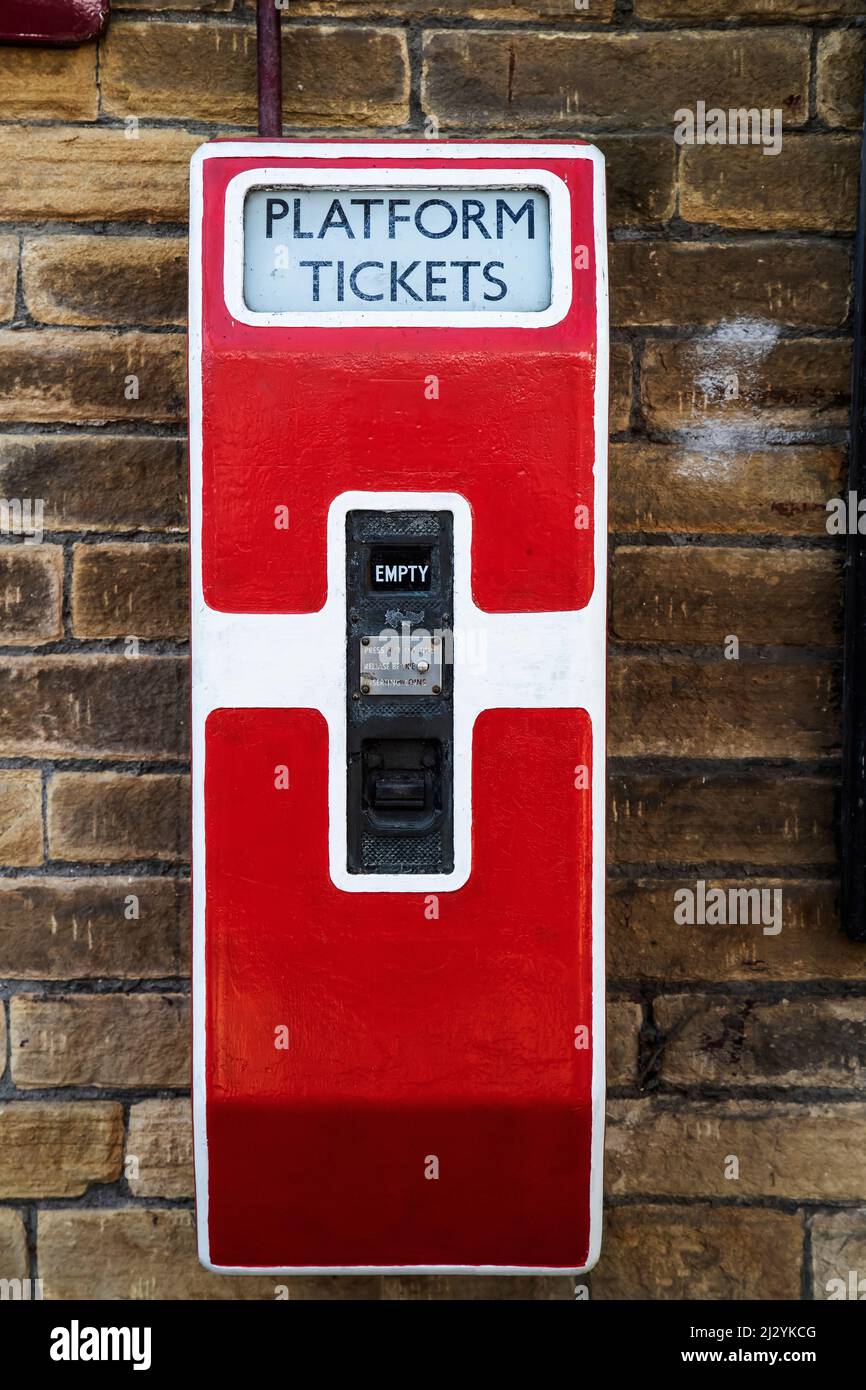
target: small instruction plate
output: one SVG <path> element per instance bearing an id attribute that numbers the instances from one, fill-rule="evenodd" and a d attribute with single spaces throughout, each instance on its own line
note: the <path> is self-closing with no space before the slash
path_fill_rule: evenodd
<path id="1" fill-rule="evenodd" d="M 389 695 L 394 696 L 439 695 L 442 685 L 442 638 L 428 635 L 394 634 L 388 635 L 371 635 L 360 640 L 360 682 L 362 695 Z"/>

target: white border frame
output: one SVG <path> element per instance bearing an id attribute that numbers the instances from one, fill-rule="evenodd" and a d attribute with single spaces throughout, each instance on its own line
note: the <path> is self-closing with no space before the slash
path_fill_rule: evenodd
<path id="1" fill-rule="evenodd" d="M 377 158 L 393 165 L 402 159 L 507 160 L 589 159 L 593 166 L 597 362 L 594 409 L 595 447 L 594 495 L 595 537 L 595 586 L 591 602 L 598 615 L 597 652 L 605 653 L 606 623 L 607 416 L 609 351 L 606 205 L 603 155 L 591 145 L 552 144 L 408 143 L 404 146 L 360 142 L 328 145 L 294 142 L 230 141 L 205 144 L 194 152 L 191 162 L 190 207 L 189 372 L 190 534 L 192 554 L 193 660 L 196 655 L 197 605 L 202 605 L 201 577 L 202 390 L 201 386 L 202 304 L 203 164 L 211 158 L 258 159 L 279 158 L 306 159 Z M 586 1264 L 580 1267 L 435 1266 L 309 1266 L 241 1267 L 216 1265 L 210 1259 L 206 1109 L 206 1022 L 203 758 L 203 723 L 196 724 L 194 692 L 193 742 L 193 1097 L 198 1255 L 204 1267 L 216 1273 L 272 1275 L 339 1274 L 476 1274 L 582 1276 L 596 1264 L 601 1246 L 605 1081 L 605 777 L 605 700 L 593 722 L 592 1024 L 593 1041 L 591 1165 L 589 1191 L 590 1237 Z M 598 672 L 599 685 L 604 692 L 604 672 Z"/>
<path id="2" fill-rule="evenodd" d="M 551 326 L 566 316 L 572 299 L 572 257 L 570 253 L 570 195 L 562 179 L 546 170 L 442 170 L 408 169 L 393 164 L 380 169 L 320 170 L 289 170 L 271 167 L 237 174 L 229 183 L 226 190 L 224 247 L 224 296 L 228 311 L 237 322 L 264 327 L 438 327 L 461 328 L 508 327 L 538 328 Z M 548 196 L 551 303 L 543 310 L 513 311 L 437 311 L 309 310 L 253 311 L 244 300 L 244 207 L 247 194 L 253 189 L 292 190 L 321 187 L 338 192 L 370 187 L 398 190 L 446 191 L 454 187 L 541 190 Z"/>

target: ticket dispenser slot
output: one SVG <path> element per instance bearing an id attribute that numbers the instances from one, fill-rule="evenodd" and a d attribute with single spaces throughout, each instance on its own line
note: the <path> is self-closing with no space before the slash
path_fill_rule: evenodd
<path id="1" fill-rule="evenodd" d="M 453 602 L 453 515 L 444 511 L 350 511 L 346 521 L 347 604 L 347 870 L 356 874 L 423 874 L 452 872 L 454 864 L 453 801 L 453 671 L 451 629 Z"/>

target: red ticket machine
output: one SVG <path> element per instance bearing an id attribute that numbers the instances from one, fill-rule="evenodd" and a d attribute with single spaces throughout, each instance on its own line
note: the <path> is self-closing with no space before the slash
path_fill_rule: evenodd
<path id="1" fill-rule="evenodd" d="M 190 263 L 190 422 L 193 660 L 195 1139 L 200 1258 L 216 1271 L 582 1272 L 596 1260 L 600 1239 L 603 1061 L 604 752 L 607 319 L 603 159 L 592 147 L 568 144 L 304 143 L 230 140 L 204 145 L 193 158 Z"/>

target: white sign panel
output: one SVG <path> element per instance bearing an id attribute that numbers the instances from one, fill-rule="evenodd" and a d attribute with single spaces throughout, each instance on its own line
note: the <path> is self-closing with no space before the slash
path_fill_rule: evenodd
<path id="1" fill-rule="evenodd" d="M 307 188 L 252 188 L 244 201 L 244 302 L 253 312 L 437 312 L 537 312 L 551 304 L 550 212 L 547 193 L 534 188 Z"/>

